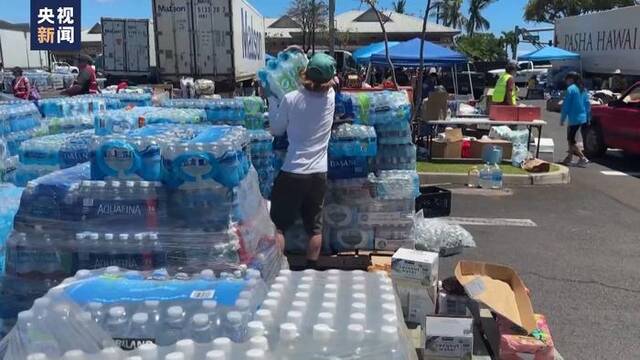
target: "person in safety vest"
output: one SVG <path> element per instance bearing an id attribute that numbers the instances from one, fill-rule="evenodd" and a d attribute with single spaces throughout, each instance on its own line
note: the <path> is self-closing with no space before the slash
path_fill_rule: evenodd
<path id="1" fill-rule="evenodd" d="M 493 104 L 500 105 L 517 105 L 517 90 L 514 77 L 517 72 L 517 64 L 510 62 L 505 67 L 505 72 L 499 78 L 493 91 L 492 100 Z"/>
<path id="2" fill-rule="evenodd" d="M 95 94 L 99 93 L 95 69 L 91 65 L 93 60 L 87 55 L 82 54 L 77 57 L 79 73 L 73 85 L 68 89 L 62 92 L 62 94 L 71 96 L 89 94 Z"/>

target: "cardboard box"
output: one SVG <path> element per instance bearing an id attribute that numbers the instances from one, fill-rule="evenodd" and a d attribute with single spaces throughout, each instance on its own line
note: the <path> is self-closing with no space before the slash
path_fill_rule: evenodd
<path id="1" fill-rule="evenodd" d="M 483 148 L 487 145 L 494 145 L 502 147 L 503 159 L 511 159 L 513 147 L 511 142 L 506 140 L 492 139 L 484 138 L 476 140 L 472 140 L 471 144 L 470 157 L 473 158 L 482 158 Z"/>
<path id="2" fill-rule="evenodd" d="M 425 358 L 436 357 L 463 359 L 471 359 L 473 351 L 473 319 L 469 317 L 447 317 L 435 315 L 426 317 L 425 332 L 426 338 L 424 354 Z"/>
<path id="3" fill-rule="evenodd" d="M 415 281 L 424 285 L 435 285 L 438 279 L 438 267 L 439 253 L 401 248 L 396 251 L 392 257 L 392 268 L 391 275 L 393 279 Z"/>
<path id="4" fill-rule="evenodd" d="M 490 120 L 505 121 L 517 121 L 518 113 L 517 106 L 507 105 L 499 105 L 491 104 L 490 109 L 489 116 Z"/>
<path id="5" fill-rule="evenodd" d="M 431 315 L 435 314 L 436 308 L 436 297 L 437 289 L 436 285 L 425 286 L 418 282 L 409 280 L 398 280 L 394 279 L 394 287 L 400 301 L 405 321 L 420 324 L 424 328 L 425 324 L 424 322 L 427 315 Z"/>
<path id="6" fill-rule="evenodd" d="M 530 121 L 537 120 L 541 119 L 541 109 L 540 107 L 530 106 L 518 106 L 518 115 L 517 120 L 520 121 Z"/>
<path id="7" fill-rule="evenodd" d="M 520 334 L 519 329 L 513 327 L 513 323 L 499 315 L 497 319 L 497 325 L 500 336 L 499 347 L 499 358 L 502 360 L 526 360 L 530 359 L 539 360 L 553 360 L 555 357 L 554 343 L 545 317 L 539 314 L 534 315 L 539 330 L 543 337 L 543 341 L 524 334 Z"/>
<path id="8" fill-rule="evenodd" d="M 439 158 L 454 159 L 461 158 L 463 140 L 453 142 L 443 142 L 433 141 L 431 148 L 431 158 Z"/>
<path id="9" fill-rule="evenodd" d="M 479 304 L 467 296 L 449 294 L 441 288 L 438 293 L 437 308 L 437 314 L 448 316 L 463 316 L 479 318 Z"/>
<path id="10" fill-rule="evenodd" d="M 533 332 L 537 326 L 527 288 L 522 280 L 511 267 L 483 262 L 461 261 L 455 267 L 455 277 L 463 286 L 469 297 L 484 304 L 495 312 L 503 316 L 529 333 Z"/>

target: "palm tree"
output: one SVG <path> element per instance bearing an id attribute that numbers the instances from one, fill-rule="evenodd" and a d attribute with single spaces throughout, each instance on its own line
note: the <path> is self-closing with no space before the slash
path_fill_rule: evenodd
<path id="1" fill-rule="evenodd" d="M 469 9 L 469 17 L 466 26 L 467 33 L 471 36 L 477 31 L 480 31 L 489 29 L 490 25 L 488 20 L 482 16 L 482 12 L 485 8 L 496 0 L 470 0 Z"/>
<path id="2" fill-rule="evenodd" d="M 393 8 L 395 12 L 403 14 L 405 13 L 407 0 L 398 0 L 393 2 Z"/>
<path id="3" fill-rule="evenodd" d="M 518 39 L 518 38 L 517 34 L 513 31 L 504 31 L 500 34 L 502 34 L 501 41 L 502 39 L 504 46 L 505 44 L 505 51 L 510 48 L 512 55 L 514 59 L 517 53 Z"/>
<path id="4" fill-rule="evenodd" d="M 439 11 L 437 15 L 442 21 L 442 25 L 458 29 L 463 28 L 466 24 L 467 20 L 462 13 L 461 8 L 464 0 L 443 0 L 439 5 Z"/>

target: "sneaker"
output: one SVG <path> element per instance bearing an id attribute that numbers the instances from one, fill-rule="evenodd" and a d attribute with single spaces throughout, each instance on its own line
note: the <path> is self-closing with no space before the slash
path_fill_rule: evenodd
<path id="1" fill-rule="evenodd" d="M 572 163 L 573 157 L 572 155 L 568 155 L 566 158 L 559 163 L 566 166 L 570 166 Z"/>
<path id="2" fill-rule="evenodd" d="M 587 167 L 587 166 L 590 162 L 587 158 L 583 158 L 579 160 L 576 166 L 583 168 Z"/>

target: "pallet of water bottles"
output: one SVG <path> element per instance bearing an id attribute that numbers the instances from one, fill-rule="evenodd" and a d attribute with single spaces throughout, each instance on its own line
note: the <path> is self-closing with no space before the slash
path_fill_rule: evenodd
<path id="1" fill-rule="evenodd" d="M 133 355 L 145 360 L 246 359 L 284 359 L 299 360 L 315 358 L 350 359 L 354 358 L 410 360 L 417 359 L 401 316 L 401 310 L 390 279 L 386 274 L 332 270 L 321 272 L 310 270 L 302 272 L 282 270 L 267 289 L 258 272 L 248 269 L 225 274 L 203 269 L 199 272 L 170 274 L 162 270 L 139 272 L 112 267 L 96 271 L 81 271 L 35 301 L 33 307 L 19 314 L 16 326 L 0 345 L 0 359 L 52 360 L 65 359 L 130 359 Z"/>
<path id="2" fill-rule="evenodd" d="M 264 114 L 266 110 L 264 102 L 260 97 L 241 97 L 217 99 L 167 99 L 161 102 L 161 107 L 188 109 L 199 109 L 206 112 L 206 122 L 215 125 L 224 125 L 243 126 L 248 129 L 264 129 L 265 122 L 265 118 Z"/>

